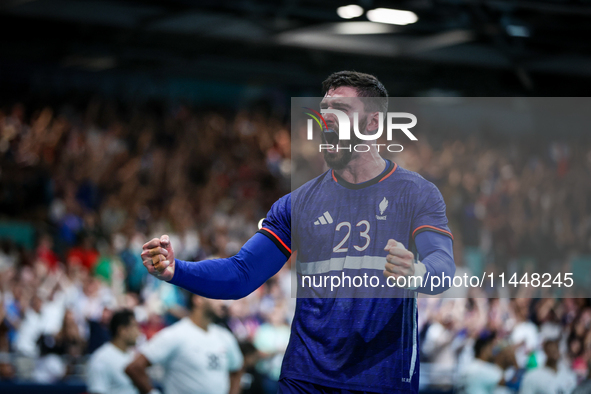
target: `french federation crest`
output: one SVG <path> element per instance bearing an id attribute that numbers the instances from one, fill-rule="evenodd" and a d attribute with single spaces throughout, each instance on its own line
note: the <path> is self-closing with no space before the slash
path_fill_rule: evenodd
<path id="1" fill-rule="evenodd" d="M 389 204 L 389 203 L 385 196 L 382 201 L 379 203 L 378 207 L 379 211 L 379 215 L 376 215 L 376 219 L 379 220 L 386 220 L 386 215 L 384 215 L 385 212 Z"/>

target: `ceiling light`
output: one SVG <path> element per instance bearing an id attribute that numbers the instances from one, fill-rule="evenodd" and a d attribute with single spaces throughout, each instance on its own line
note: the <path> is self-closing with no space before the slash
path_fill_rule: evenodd
<path id="1" fill-rule="evenodd" d="M 385 23 L 399 25 L 405 25 L 415 23 L 418 19 L 417 15 L 410 11 L 406 11 L 393 9 L 381 8 L 370 10 L 367 13 L 367 17 L 370 21 L 375 22 Z"/>
<path id="2" fill-rule="evenodd" d="M 344 35 L 361 35 L 382 34 L 386 34 L 396 32 L 397 28 L 396 27 L 378 23 L 363 21 L 356 22 L 352 21 L 350 22 L 339 22 L 333 25 L 332 30 L 334 33 Z"/>
<path id="3" fill-rule="evenodd" d="M 530 35 L 529 29 L 527 27 L 518 25 L 508 25 L 506 28 L 507 33 L 511 36 L 518 37 L 529 37 Z"/>
<path id="4" fill-rule="evenodd" d="M 345 6 L 338 7 L 337 9 L 337 13 L 341 18 L 346 19 L 350 19 L 358 17 L 362 15 L 364 10 L 363 9 L 363 8 L 357 5 L 353 4 Z"/>

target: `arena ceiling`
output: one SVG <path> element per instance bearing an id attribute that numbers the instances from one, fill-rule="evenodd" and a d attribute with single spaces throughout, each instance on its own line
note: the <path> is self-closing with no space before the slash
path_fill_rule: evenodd
<path id="1" fill-rule="evenodd" d="M 591 41 L 583 37 L 591 37 L 591 0 L 413 0 L 391 1 L 369 0 L 352 1 L 318 0 L 170 0 L 166 1 L 138 0 L 106 1 L 102 0 L 2 0 L 0 4 L 1 57 L 56 62 L 61 65 L 96 70 L 116 68 L 163 70 L 170 72 L 229 78 L 238 75 L 305 82 L 308 78 L 342 66 L 388 72 L 393 79 L 408 72 L 418 79 L 422 75 L 434 79 L 433 70 L 441 70 L 441 75 L 453 74 L 453 70 L 480 69 L 509 71 L 526 90 L 533 88 L 532 73 L 585 77 L 591 76 Z M 365 11 L 377 8 L 391 8 L 415 12 L 418 22 L 402 26 L 370 22 Z M 356 18 L 344 19 L 337 15 L 337 7 L 357 3 L 365 12 Z"/>

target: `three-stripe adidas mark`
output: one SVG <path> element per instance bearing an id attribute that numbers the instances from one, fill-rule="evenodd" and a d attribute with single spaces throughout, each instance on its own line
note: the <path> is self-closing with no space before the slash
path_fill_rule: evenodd
<path id="1" fill-rule="evenodd" d="M 333 219 L 328 211 L 326 211 L 323 215 L 319 217 L 317 221 L 314 222 L 314 225 L 318 225 L 322 224 L 323 225 L 333 223 Z"/>

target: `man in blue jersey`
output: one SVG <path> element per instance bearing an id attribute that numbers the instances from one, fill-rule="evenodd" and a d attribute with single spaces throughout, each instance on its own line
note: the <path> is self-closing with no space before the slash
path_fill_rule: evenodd
<path id="1" fill-rule="evenodd" d="M 145 244 L 142 256 L 145 266 L 152 275 L 206 297 L 231 299 L 244 297 L 257 288 L 280 269 L 293 252 L 297 252 L 298 280 L 298 300 L 279 384 L 281 393 L 417 393 L 419 372 L 416 292 L 435 294 L 447 290 L 445 285 L 431 288 L 427 279 L 433 276 L 453 276 L 455 272 L 452 249 L 452 236 L 447 225 L 444 202 L 438 189 L 419 175 L 382 158 L 374 145 L 367 153 L 345 149 L 356 141 L 354 136 L 349 142 L 338 140 L 339 126 L 336 116 L 327 113 L 324 141 L 340 147 L 324 151 L 325 160 L 332 169 L 280 199 L 272 206 L 260 230 L 232 258 L 190 262 L 177 260 L 167 235 L 154 239 Z M 359 113 L 359 128 L 362 134 L 374 135 L 379 126 L 379 113 L 387 109 L 387 91 L 374 76 L 356 72 L 343 71 L 331 75 L 323 84 L 322 108 L 344 111 L 353 123 L 353 113 Z M 347 278 L 376 277 L 393 281 L 419 276 L 423 281 L 398 281 L 399 286 L 368 285 L 366 280 L 362 286 L 346 284 Z M 320 279 L 341 278 L 344 283 L 339 288 L 305 286 L 306 276 L 310 284 Z"/>

